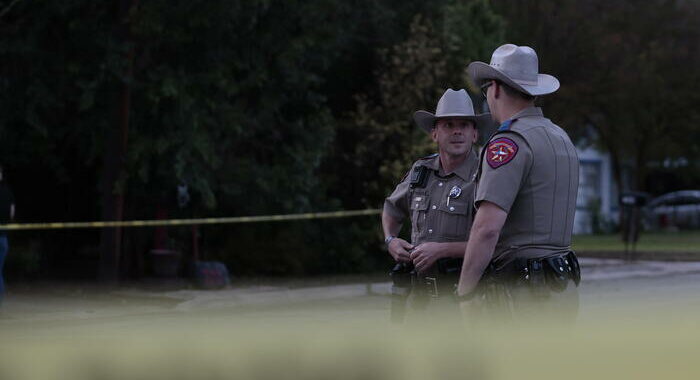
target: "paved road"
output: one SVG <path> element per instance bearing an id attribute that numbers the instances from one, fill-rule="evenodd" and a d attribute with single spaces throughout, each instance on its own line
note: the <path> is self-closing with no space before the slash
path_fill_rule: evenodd
<path id="1" fill-rule="evenodd" d="M 275 323 L 290 321 L 314 323 L 331 323 L 343 318 L 383 320 L 388 316 L 390 283 L 386 282 L 372 282 L 308 287 L 264 286 L 249 286 L 213 291 L 189 290 L 163 291 L 151 291 L 140 289 L 121 289 L 104 293 L 95 289 L 84 290 L 76 287 L 62 287 L 42 291 L 17 291 L 7 299 L 0 314 L 0 330 L 11 329 L 17 331 L 29 325 L 34 332 L 41 328 L 51 329 L 62 326 L 82 326 L 111 324 L 128 328 L 129 324 L 163 326 L 164 321 L 181 319 L 228 320 L 233 319 Z M 581 286 L 581 318 L 600 312 L 628 312 L 641 310 L 665 308 L 673 309 L 674 305 L 689 305 L 700 304 L 700 263 L 641 262 L 628 263 L 618 260 L 582 259 L 583 279 Z"/>
<path id="2" fill-rule="evenodd" d="M 39 292 L 16 288 L 5 304 L 0 315 L 0 379 L 119 379 L 126 378 L 173 379 L 278 378 L 343 379 L 372 378 L 412 380 L 429 378 L 560 379 L 563 372 L 569 379 L 612 378 L 656 379 L 661 378 L 696 378 L 700 371 L 700 332 L 696 318 L 700 316 L 700 263 L 623 262 L 621 260 L 582 260 L 584 280 L 581 286 L 581 312 L 577 329 L 562 334 L 559 330 L 542 333 L 536 328 L 521 330 L 502 328 L 471 331 L 433 324 L 419 331 L 389 324 L 388 282 L 316 286 L 246 286 L 217 291 L 148 291 L 141 289 L 124 289 L 108 292 L 64 286 Z M 539 369 L 543 358 L 547 358 L 548 372 L 531 371 L 533 361 Z"/>

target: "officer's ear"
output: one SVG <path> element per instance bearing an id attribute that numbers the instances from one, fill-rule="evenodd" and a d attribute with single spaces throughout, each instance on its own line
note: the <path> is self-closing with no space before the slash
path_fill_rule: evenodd
<path id="1" fill-rule="evenodd" d="M 437 142 L 437 126 L 434 124 L 431 130 L 431 137 L 434 142 Z"/>
<path id="2" fill-rule="evenodd" d="M 503 88 L 500 81 L 494 80 L 493 83 L 492 88 L 493 86 L 493 98 L 496 99 L 500 98 L 503 90 Z"/>

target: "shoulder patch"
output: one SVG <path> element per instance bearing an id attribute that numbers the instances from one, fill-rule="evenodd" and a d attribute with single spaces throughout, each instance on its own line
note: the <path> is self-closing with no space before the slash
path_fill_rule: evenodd
<path id="1" fill-rule="evenodd" d="M 518 151 L 518 145 L 511 139 L 503 137 L 504 138 L 498 138 L 490 142 L 486 149 L 486 158 L 487 162 L 491 168 L 495 169 L 508 163 L 515 157 Z"/>

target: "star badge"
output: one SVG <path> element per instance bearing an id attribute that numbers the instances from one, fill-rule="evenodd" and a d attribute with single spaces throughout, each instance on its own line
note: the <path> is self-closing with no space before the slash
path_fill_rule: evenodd
<path id="1" fill-rule="evenodd" d="M 454 199 L 459 197 L 461 195 L 462 191 L 462 189 L 456 185 L 452 187 L 449 193 L 449 197 Z"/>

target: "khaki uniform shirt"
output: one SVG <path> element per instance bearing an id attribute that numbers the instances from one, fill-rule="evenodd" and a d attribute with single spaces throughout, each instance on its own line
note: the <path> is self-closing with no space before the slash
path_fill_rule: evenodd
<path id="1" fill-rule="evenodd" d="M 473 149 L 462 164 L 452 173 L 448 175 L 441 175 L 440 160 L 437 154 L 426 157 L 415 162 L 406 177 L 399 183 L 394 191 L 385 201 L 383 211 L 402 223 L 406 218 L 410 218 L 412 224 L 411 243 L 417 245 L 426 242 L 460 242 L 468 240 L 474 212 L 473 205 L 475 187 L 473 182 L 478 166 L 478 159 Z M 421 188 L 410 188 L 410 182 L 411 174 L 416 166 L 424 166 L 429 168 L 425 186 Z M 452 196 L 448 198 L 451 192 Z M 458 196 L 454 195 L 459 192 Z"/>
<path id="2" fill-rule="evenodd" d="M 570 250 L 579 177 L 579 162 L 576 150 L 566 132 L 543 116 L 540 108 L 531 107 L 523 110 L 501 126 L 491 137 L 481 154 L 475 203 L 476 207 L 483 201 L 492 202 L 508 213 L 492 258 L 498 266 L 502 266 L 519 257 L 531 258 L 546 257 Z"/>

